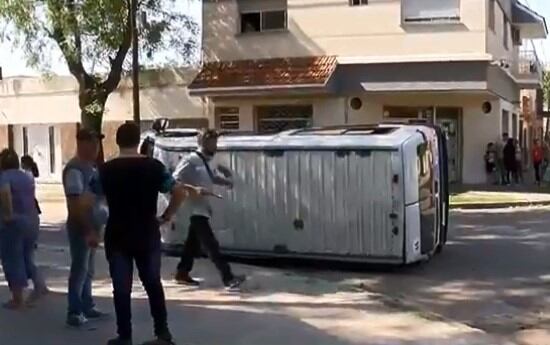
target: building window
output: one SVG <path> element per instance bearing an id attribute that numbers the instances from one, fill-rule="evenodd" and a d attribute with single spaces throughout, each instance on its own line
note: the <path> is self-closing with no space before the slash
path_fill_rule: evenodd
<path id="1" fill-rule="evenodd" d="M 217 128 L 226 131 L 236 131 L 240 129 L 239 108 L 237 107 L 215 107 L 216 125 Z"/>
<path id="2" fill-rule="evenodd" d="M 259 106 L 255 107 L 256 121 L 256 128 L 259 133 L 275 133 L 287 130 L 312 127 L 313 117 L 313 105 L 275 105 L 273 106 Z"/>
<path id="3" fill-rule="evenodd" d="M 509 26 L 508 19 L 505 17 L 503 17 L 503 44 L 506 49 L 510 48 L 509 47 Z"/>
<path id="4" fill-rule="evenodd" d="M 241 13 L 241 33 L 276 31 L 285 30 L 287 27 L 287 10 L 267 10 L 265 11 L 258 11 Z"/>
<path id="5" fill-rule="evenodd" d="M 29 154 L 29 150 L 28 133 L 28 129 L 27 127 L 23 127 L 22 130 L 23 152 L 23 155 L 27 155 Z"/>
<path id="6" fill-rule="evenodd" d="M 355 6 L 368 5 L 368 0 L 350 0 L 350 6 Z"/>
<path id="7" fill-rule="evenodd" d="M 489 0 L 488 15 L 488 24 L 490 29 L 494 32 L 495 32 L 495 1 L 497 0 Z"/>
<path id="8" fill-rule="evenodd" d="M 460 0 L 401 0 L 402 8 L 402 21 L 405 23 L 453 23 L 460 21 Z"/>

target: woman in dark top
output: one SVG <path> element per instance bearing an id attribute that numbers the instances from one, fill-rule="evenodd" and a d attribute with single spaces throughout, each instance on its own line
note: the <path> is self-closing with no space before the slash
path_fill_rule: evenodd
<path id="1" fill-rule="evenodd" d="M 514 144 L 514 140 L 510 138 L 505 145 L 503 151 L 503 160 L 504 166 L 506 170 L 506 184 L 510 186 L 512 176 L 514 176 L 517 168 L 516 155 L 516 149 Z"/>
<path id="2" fill-rule="evenodd" d="M 38 167 L 36 163 L 31 156 L 27 155 L 25 155 L 21 157 L 21 169 L 29 175 L 33 180 L 39 177 L 40 176 Z M 35 199 L 35 203 L 38 211 L 38 214 L 41 215 L 42 213 L 37 199 Z"/>

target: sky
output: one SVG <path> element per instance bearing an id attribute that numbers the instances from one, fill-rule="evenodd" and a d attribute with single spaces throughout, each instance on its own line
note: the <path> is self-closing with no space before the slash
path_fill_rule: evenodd
<path id="1" fill-rule="evenodd" d="M 3 76 L 35 76 L 40 74 L 41 72 L 30 68 L 26 66 L 24 55 L 20 52 L 14 51 L 7 45 L 0 44 L 0 65 L 3 70 Z M 195 17 L 201 23 L 201 1 L 193 0 L 176 0 L 178 8 Z M 535 10 L 540 14 L 546 17 L 548 25 L 550 26 L 550 0 L 520 0 Z M 536 48 L 540 59 L 550 67 L 550 39 L 545 40 L 539 40 L 534 42 Z M 60 62 L 52 64 L 52 72 L 56 74 L 68 75 L 68 71 L 63 60 L 60 55 L 53 59 Z"/>
<path id="2" fill-rule="evenodd" d="M 26 64 L 24 54 L 17 50 L 13 50 L 10 45 L 0 43 L 0 67 L 2 67 L 2 71 L 3 77 L 24 76 L 39 76 L 44 72 L 30 68 Z M 202 24 L 202 17 L 201 13 L 202 7 L 202 0 L 176 0 L 173 9 L 179 12 L 185 13 L 193 17 L 197 22 Z M 61 75 L 70 75 L 65 62 L 65 61 L 60 52 L 55 52 L 51 58 L 54 62 L 51 63 L 51 73 Z M 160 54 L 171 55 L 164 52 Z"/>

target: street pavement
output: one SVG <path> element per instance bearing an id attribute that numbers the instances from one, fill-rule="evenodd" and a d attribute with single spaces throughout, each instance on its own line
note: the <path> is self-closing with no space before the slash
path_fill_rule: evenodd
<path id="1" fill-rule="evenodd" d="M 383 271 L 366 268 L 359 272 L 351 270 L 321 270 L 317 267 L 265 267 L 235 264 L 235 272 L 248 274 L 249 279 L 242 294 L 230 294 L 223 291 L 213 265 L 200 259 L 194 273 L 205 280 L 202 289 L 191 290 L 175 285 L 170 279 L 177 262 L 171 257 L 163 261 L 163 274 L 172 329 L 179 344 L 215 345 L 304 344 L 346 345 L 353 344 L 378 345 L 502 345 L 549 345 L 550 337 L 545 331 L 549 323 L 550 300 L 546 291 L 550 282 L 550 230 L 547 225 L 550 221 L 550 208 L 453 212 L 449 244 L 441 255 L 424 264 L 408 268 Z M 38 260 L 48 277 L 48 281 L 54 292 L 34 308 L 21 312 L 0 311 L 0 344 L 23 345 L 103 344 L 114 333 L 114 319 L 91 324 L 87 329 L 77 331 L 65 328 L 66 286 L 69 260 L 64 231 L 58 226 L 45 226 L 42 232 Z M 151 337 L 151 324 L 145 294 L 136 280 L 134 299 L 135 341 L 139 343 Z M 103 256 L 100 252 L 94 292 L 101 309 L 112 311 L 111 289 Z M 54 223 L 64 217 L 62 204 L 43 204 L 45 223 Z M 0 277 L 0 299 L 6 299 L 8 294 L 5 282 Z"/>

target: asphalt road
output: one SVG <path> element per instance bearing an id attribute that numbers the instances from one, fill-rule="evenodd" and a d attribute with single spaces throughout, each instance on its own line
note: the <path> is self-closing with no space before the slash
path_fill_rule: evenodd
<path id="1" fill-rule="evenodd" d="M 453 212 L 448 244 L 441 255 L 436 256 L 429 262 L 413 267 L 388 271 L 344 271 L 320 269 L 316 267 L 287 268 L 274 271 L 252 268 L 250 273 L 260 280 L 270 278 L 269 284 L 262 282 L 259 288 L 264 296 L 268 296 L 267 291 L 281 290 L 297 299 L 324 296 L 334 296 L 344 291 L 365 291 L 373 301 L 379 296 L 387 307 L 390 301 L 395 301 L 395 308 L 410 308 L 420 313 L 434 312 L 447 320 L 456 321 L 520 344 L 550 345 L 550 336 L 541 331 L 550 327 L 550 208 L 501 210 Z M 65 234 L 57 227 L 45 227 L 40 242 L 49 248 L 66 246 Z M 307 288 L 291 288 L 289 275 L 303 278 Z M 221 306 L 207 296 L 200 295 L 206 305 Z M 172 293 L 175 299 L 182 298 L 177 291 Z M 536 333 L 536 342 L 529 338 Z M 317 282 L 311 286 L 309 278 Z M 209 267 L 211 273 L 215 278 L 215 272 Z M 348 329 L 346 338 L 352 336 Z M 369 313 L 367 306 L 363 312 Z M 407 335 L 414 339 L 415 335 Z"/>

